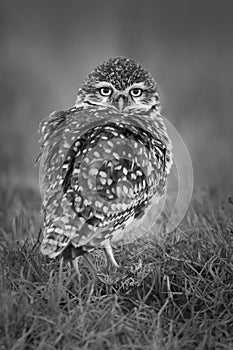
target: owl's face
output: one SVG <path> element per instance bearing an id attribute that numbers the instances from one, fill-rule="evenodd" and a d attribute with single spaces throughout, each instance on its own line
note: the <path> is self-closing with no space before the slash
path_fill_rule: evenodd
<path id="1" fill-rule="evenodd" d="M 157 85 L 149 73 L 140 65 L 134 61 L 127 58 L 118 57 L 116 58 L 112 58 L 105 62 L 88 75 L 87 79 L 84 82 L 83 87 L 79 90 L 76 103 L 78 105 L 85 103 L 88 104 L 115 108 L 120 112 L 135 109 L 141 109 L 148 110 L 154 106 L 156 109 L 160 109 L 159 96 L 157 90 Z"/>

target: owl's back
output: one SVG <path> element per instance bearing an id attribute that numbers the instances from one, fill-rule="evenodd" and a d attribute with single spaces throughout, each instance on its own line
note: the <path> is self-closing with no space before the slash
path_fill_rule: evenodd
<path id="1" fill-rule="evenodd" d="M 43 253 L 52 257 L 59 255 L 70 244 L 88 251 L 101 244 L 106 240 L 112 238 L 116 232 L 122 231 L 131 226 L 136 228 L 152 203 L 160 199 L 164 192 L 167 178 L 171 165 L 171 144 L 161 117 L 153 108 L 148 112 L 134 112 L 120 113 L 113 109 L 88 106 L 84 108 L 73 108 L 65 112 L 52 113 L 41 125 L 42 154 L 40 164 L 40 184 L 45 218 L 44 223 L 44 237 L 41 248 Z"/>

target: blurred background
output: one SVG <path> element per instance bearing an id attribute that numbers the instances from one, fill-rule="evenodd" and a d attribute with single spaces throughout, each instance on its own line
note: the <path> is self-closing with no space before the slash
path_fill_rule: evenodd
<path id="1" fill-rule="evenodd" d="M 233 1 L 191 1 L 184 0 L 168 1 L 130 0 L 68 1 L 0 0 L 0 98 L 1 104 L 0 127 L 0 174 L 8 173 L 17 181 L 22 181 L 33 186 L 38 187 L 38 167 L 34 167 L 34 162 L 39 152 L 38 137 L 37 131 L 40 120 L 53 111 L 67 109 L 74 104 L 77 90 L 90 70 L 107 58 L 121 55 L 136 59 L 148 69 L 158 82 L 163 108 L 163 114 L 177 129 L 187 145 L 193 162 L 195 187 L 203 189 L 207 187 L 216 189 L 225 194 L 232 195 L 233 161 Z"/>

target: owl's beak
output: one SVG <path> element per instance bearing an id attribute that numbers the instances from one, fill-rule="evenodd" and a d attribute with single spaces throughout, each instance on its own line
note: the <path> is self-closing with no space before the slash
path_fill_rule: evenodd
<path id="1" fill-rule="evenodd" d="M 115 101 L 115 105 L 117 109 L 121 112 L 122 112 L 126 105 L 127 101 L 127 97 L 123 95 L 119 95 Z"/>

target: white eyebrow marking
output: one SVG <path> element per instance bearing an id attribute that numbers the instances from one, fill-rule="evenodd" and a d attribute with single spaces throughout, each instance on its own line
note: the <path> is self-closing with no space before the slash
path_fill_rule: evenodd
<path id="1" fill-rule="evenodd" d="M 96 82 L 95 86 L 96 88 L 105 87 L 109 87 L 114 90 L 115 90 L 115 87 L 110 83 L 106 81 L 102 81 L 100 82 Z"/>
<path id="2" fill-rule="evenodd" d="M 135 83 L 133 84 L 125 90 L 127 92 L 132 89 L 135 88 L 140 88 L 144 90 L 148 89 L 148 88 L 145 84 L 144 82 L 138 82 L 140 83 Z"/>
<path id="3" fill-rule="evenodd" d="M 96 81 L 95 86 L 97 89 L 103 87 L 109 87 L 114 91 L 118 93 L 123 93 L 128 94 L 129 91 L 134 88 L 140 88 L 144 90 L 148 89 L 144 82 L 135 83 L 128 87 L 124 90 L 120 90 L 116 89 L 114 85 L 106 81 L 100 81 L 102 82 L 97 82 Z"/>

